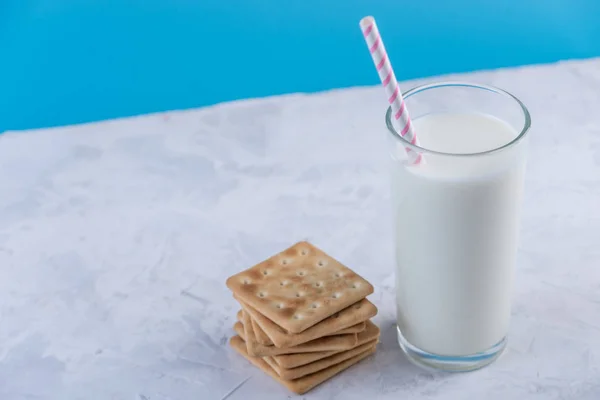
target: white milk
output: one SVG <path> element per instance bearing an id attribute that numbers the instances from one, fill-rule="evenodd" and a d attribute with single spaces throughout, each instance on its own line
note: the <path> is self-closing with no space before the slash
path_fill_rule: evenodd
<path id="1" fill-rule="evenodd" d="M 393 189 L 396 224 L 397 273 L 396 278 L 398 325 L 404 337 L 410 344 L 433 354 L 452 356 L 470 355 L 486 350 L 501 341 L 507 334 L 510 313 L 511 291 L 515 262 L 525 159 L 523 146 L 515 145 L 503 150 L 482 156 L 438 156 L 425 153 L 425 165 L 407 166 L 395 161 L 393 171 Z M 440 152 L 466 154 L 496 149 L 512 141 L 519 134 L 503 121 L 483 114 L 433 114 L 413 121 L 421 147 Z"/>

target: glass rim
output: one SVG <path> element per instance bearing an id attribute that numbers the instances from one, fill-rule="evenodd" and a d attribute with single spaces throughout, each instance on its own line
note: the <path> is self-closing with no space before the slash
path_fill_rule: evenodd
<path id="1" fill-rule="evenodd" d="M 469 153 L 451 153 L 432 150 L 409 142 L 394 128 L 391 116 L 392 114 L 391 105 L 387 110 L 385 118 L 387 128 L 394 138 L 402 142 L 403 146 L 411 149 L 419 153 L 430 154 L 452 157 L 469 157 L 487 155 L 492 154 L 513 146 L 522 140 L 528 132 L 531 126 L 531 119 L 529 111 L 523 102 L 514 95 L 507 91 L 491 85 L 479 84 L 462 81 L 442 81 L 416 86 L 404 93 L 404 98 L 407 99 L 413 95 L 423 91 L 437 88 L 450 87 L 464 87 L 485 90 L 501 95 L 514 101 L 518 104 L 522 112 L 524 118 L 524 122 L 521 131 L 514 139 L 503 145 L 492 149 L 481 152 Z"/>

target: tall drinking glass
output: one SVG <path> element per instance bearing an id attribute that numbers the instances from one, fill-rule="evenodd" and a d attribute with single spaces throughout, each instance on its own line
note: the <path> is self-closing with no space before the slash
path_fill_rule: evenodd
<path id="1" fill-rule="evenodd" d="M 413 362 L 423 366 L 452 371 L 467 371 L 487 365 L 499 356 L 506 344 L 511 308 L 511 295 L 518 240 L 519 216 L 526 159 L 527 135 L 530 125 L 530 116 L 524 104 L 510 93 L 494 87 L 457 82 L 445 82 L 418 87 L 405 93 L 406 106 L 410 112 L 418 143 L 414 145 L 403 139 L 394 125 L 390 109 L 386 115 L 390 151 L 392 158 L 392 199 L 394 208 L 398 339 L 401 347 Z M 422 154 L 422 162 L 415 163 L 411 152 Z"/>

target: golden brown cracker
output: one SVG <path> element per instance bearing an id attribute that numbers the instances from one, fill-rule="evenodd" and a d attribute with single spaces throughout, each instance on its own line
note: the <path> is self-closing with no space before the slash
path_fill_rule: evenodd
<path id="1" fill-rule="evenodd" d="M 375 352 L 374 347 L 362 353 L 335 365 L 329 367 L 314 373 L 295 380 L 288 381 L 281 379 L 273 369 L 261 358 L 249 356 L 246 351 L 246 347 L 242 339 L 238 336 L 233 336 L 230 341 L 230 344 L 233 348 L 254 365 L 259 368 L 293 392 L 299 394 L 303 394 L 336 375 L 342 371 L 357 363 Z"/>
<path id="2" fill-rule="evenodd" d="M 344 350 L 327 350 L 329 351 L 324 351 L 305 353 L 281 354 L 271 356 L 273 359 L 280 367 L 290 369 L 322 359 L 343 351 Z M 357 335 L 357 343 L 355 347 L 366 343 L 373 340 L 378 340 L 380 333 L 380 329 L 370 321 L 366 321 L 366 329 Z M 241 322 L 235 324 L 234 329 L 239 336 L 243 339 L 245 338 L 243 325 Z"/>
<path id="3" fill-rule="evenodd" d="M 284 380 L 292 380 L 300 378 L 304 376 L 309 375 L 344 361 L 377 346 L 377 340 L 373 340 L 358 346 L 352 349 L 337 353 L 331 356 L 309 363 L 305 363 L 298 367 L 290 369 L 283 368 L 271 357 L 263 357 L 263 359 Z"/>
<path id="4" fill-rule="evenodd" d="M 366 297 L 373 292 L 373 286 L 356 273 L 308 242 L 299 242 L 286 250 L 248 269 L 230 277 L 226 283 L 229 289 L 241 300 L 290 333 L 299 333 Z"/>
<path id="5" fill-rule="evenodd" d="M 338 351 L 327 351 L 323 352 L 319 352 L 299 354 L 292 354 L 272 356 L 273 360 L 282 368 L 290 369 L 322 359 L 340 352 Z M 362 332 L 358 334 L 357 341 L 357 347 L 373 340 L 378 341 L 380 334 L 380 329 L 370 321 L 366 321 L 366 329 Z"/>
<path id="6" fill-rule="evenodd" d="M 331 336 L 321 338 L 296 346 L 288 348 L 278 348 L 274 346 L 265 346 L 260 344 L 255 341 L 255 337 L 251 327 L 251 323 L 249 323 L 250 329 L 246 329 L 246 324 L 244 319 L 244 324 L 238 323 L 234 324 L 234 329 L 242 338 L 246 339 L 247 353 L 251 356 L 259 357 L 286 354 L 308 353 L 312 352 L 335 351 L 341 351 L 350 349 L 357 345 L 358 338 L 358 334 L 350 334 Z"/>
<path id="7" fill-rule="evenodd" d="M 329 317 L 315 325 L 298 334 L 291 334 L 263 315 L 251 306 L 238 299 L 242 307 L 250 315 L 254 327 L 258 326 L 276 347 L 291 347 L 321 337 L 336 334 L 359 332 L 356 328 L 363 328 L 359 324 L 371 318 L 377 314 L 377 309 L 368 299 L 363 299 L 354 304 Z M 344 330 L 347 328 L 353 328 L 348 331 Z M 255 335 L 257 330 L 255 327 Z"/>
<path id="8" fill-rule="evenodd" d="M 320 325 L 327 322 L 332 316 L 318 324 L 298 334 L 285 334 L 285 337 L 277 335 L 282 339 L 278 341 L 280 345 L 275 347 L 291 347 L 314 339 L 320 337 L 337 335 L 355 333 L 359 333 L 365 330 L 367 324 L 363 321 L 338 331 L 328 332 L 333 324 L 329 323 L 327 325 L 329 326 L 320 327 Z M 274 345 L 273 341 L 269 337 L 253 318 L 255 314 L 251 314 L 250 318 L 253 330 L 258 343 L 268 346 Z M 239 310 L 237 316 L 238 320 L 243 323 L 242 310 Z M 373 315 L 376 314 L 376 309 L 373 305 L 374 311 Z M 372 313 L 363 313 L 363 315 L 368 315 Z M 359 317 L 355 319 L 363 319 Z M 276 325 L 269 321 L 271 324 Z"/>

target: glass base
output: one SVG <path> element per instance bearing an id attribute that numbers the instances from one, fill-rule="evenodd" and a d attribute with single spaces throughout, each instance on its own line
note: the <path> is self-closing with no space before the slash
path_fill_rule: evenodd
<path id="1" fill-rule="evenodd" d="M 506 336 L 495 345 L 484 351 L 472 355 L 460 356 L 443 356 L 430 353 L 415 347 L 406 340 L 397 326 L 398 341 L 401 348 L 411 362 L 419 367 L 431 370 L 440 370 L 450 372 L 466 372 L 476 370 L 486 366 L 493 362 L 501 355 L 507 344 Z"/>

